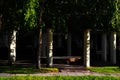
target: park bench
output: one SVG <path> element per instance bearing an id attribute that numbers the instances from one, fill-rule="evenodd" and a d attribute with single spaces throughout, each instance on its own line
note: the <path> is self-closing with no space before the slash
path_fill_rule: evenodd
<path id="1" fill-rule="evenodd" d="M 57 59 L 61 60 L 61 59 L 65 61 L 66 63 L 67 61 L 67 64 L 73 63 L 78 61 L 82 58 L 79 56 L 59 56 L 61 57 L 57 56 L 54 56 L 53 59 Z"/>

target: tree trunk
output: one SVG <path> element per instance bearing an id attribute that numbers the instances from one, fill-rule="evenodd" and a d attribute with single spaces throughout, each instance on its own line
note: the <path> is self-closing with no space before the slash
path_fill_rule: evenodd
<path id="1" fill-rule="evenodd" d="M 48 67 L 52 67 L 53 65 L 53 34 L 52 29 L 48 28 L 50 29 L 47 29 L 47 63 Z"/>
<path id="2" fill-rule="evenodd" d="M 84 64 L 86 68 L 90 67 L 90 29 L 87 29 L 84 33 Z"/>
<path id="3" fill-rule="evenodd" d="M 111 50 L 110 48 L 111 52 L 111 62 L 112 64 L 116 64 L 116 32 L 112 32 L 111 35 L 111 42 L 110 46 L 111 44 Z"/>
<path id="4" fill-rule="evenodd" d="M 37 68 L 40 69 L 41 67 L 41 60 L 42 48 L 42 29 L 39 30 L 39 34 L 38 47 L 38 51 L 37 55 L 38 53 L 37 58 Z"/>
<path id="5" fill-rule="evenodd" d="M 13 30 L 13 31 L 10 41 L 11 39 L 10 43 L 11 41 L 10 45 L 10 49 L 9 62 L 10 65 L 14 64 L 16 60 L 16 35 L 17 31 Z"/>
<path id="6" fill-rule="evenodd" d="M 38 24 L 40 28 L 39 31 L 39 36 L 38 40 L 39 38 L 38 43 L 38 47 L 37 60 L 37 68 L 40 69 L 41 67 L 41 61 L 42 47 L 42 21 L 43 7 L 43 2 L 42 5 L 40 0 L 39 1 L 39 6 L 40 4 L 39 13 L 39 23 Z"/>

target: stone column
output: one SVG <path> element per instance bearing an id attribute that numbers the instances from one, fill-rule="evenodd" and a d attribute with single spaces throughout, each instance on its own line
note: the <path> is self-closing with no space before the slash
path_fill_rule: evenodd
<path id="1" fill-rule="evenodd" d="M 102 58 L 104 62 L 107 62 L 107 34 L 105 33 L 103 33 L 102 38 L 102 49 L 103 53 L 102 54 Z M 98 46 L 99 46 L 99 45 L 98 44 Z"/>
<path id="2" fill-rule="evenodd" d="M 14 30 L 12 34 L 11 38 L 10 51 L 11 49 L 10 54 L 10 64 L 14 64 L 14 63 L 16 60 L 16 35 L 17 31 Z"/>
<path id="3" fill-rule="evenodd" d="M 5 46 L 8 48 L 9 47 L 8 36 L 7 34 L 3 35 L 5 36 Z"/>
<path id="4" fill-rule="evenodd" d="M 52 67 L 53 65 L 53 34 L 52 29 L 48 29 L 47 32 L 47 61 L 48 59 L 47 63 L 48 67 Z"/>
<path id="5" fill-rule="evenodd" d="M 0 29 L 1 31 L 2 23 L 2 15 L 0 15 Z"/>
<path id="6" fill-rule="evenodd" d="M 90 29 L 86 29 L 88 30 L 85 30 L 84 35 L 84 64 L 86 68 L 90 67 Z"/>
<path id="7" fill-rule="evenodd" d="M 111 62 L 112 64 L 116 64 L 116 32 L 112 32 L 111 35 L 111 42 L 110 46 L 111 44 L 111 50 L 110 48 L 111 52 Z"/>
<path id="8" fill-rule="evenodd" d="M 72 46 L 71 41 L 72 39 L 71 34 L 68 34 L 67 43 L 67 56 L 71 56 L 71 44 Z"/>
<path id="9" fill-rule="evenodd" d="M 46 33 L 44 33 L 43 36 L 43 45 L 42 49 L 43 47 L 42 57 L 45 57 L 46 59 L 46 41 L 47 43 L 46 38 Z"/>
<path id="10" fill-rule="evenodd" d="M 58 46 L 59 48 L 62 47 L 62 36 L 61 35 L 63 34 L 58 33 L 57 38 L 58 36 Z"/>

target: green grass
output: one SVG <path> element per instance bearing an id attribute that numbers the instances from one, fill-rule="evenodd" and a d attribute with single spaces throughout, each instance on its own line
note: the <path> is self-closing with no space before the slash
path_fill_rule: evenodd
<path id="1" fill-rule="evenodd" d="M 38 73 L 51 72 L 58 72 L 59 71 L 58 68 L 46 68 L 36 69 L 36 67 L 31 67 L 17 66 L 0 66 L 0 73 L 8 73 L 21 74 L 27 74 Z"/>
<path id="2" fill-rule="evenodd" d="M 0 80 L 120 80 L 120 77 L 116 77 L 104 76 L 13 76 L 11 77 L 0 77 Z"/>
<path id="3" fill-rule="evenodd" d="M 40 72 L 59 72 L 58 68 L 42 68 L 41 67 Z"/>
<path id="4" fill-rule="evenodd" d="M 59 69 L 57 68 L 46 68 L 36 69 L 35 65 L 34 67 L 32 66 L 27 67 L 29 66 L 24 67 L 26 66 L 0 66 L 0 73 L 7 73 L 20 74 L 26 74 L 39 73 L 53 72 L 59 72 Z M 87 69 L 94 72 L 110 73 L 120 73 L 120 68 L 116 66 L 107 66 L 105 67 L 92 67 Z"/>
<path id="5" fill-rule="evenodd" d="M 110 73 L 120 73 L 120 68 L 116 66 L 107 66 L 105 67 L 94 67 L 88 68 L 90 71 L 97 72 Z"/>

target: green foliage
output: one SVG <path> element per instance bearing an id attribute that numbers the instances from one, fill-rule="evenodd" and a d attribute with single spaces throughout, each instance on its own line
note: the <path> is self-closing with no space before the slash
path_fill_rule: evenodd
<path id="1" fill-rule="evenodd" d="M 44 29 L 49 27 L 55 30 L 57 30 L 59 27 L 61 32 L 68 32 L 69 29 L 72 32 L 74 32 L 88 28 L 94 29 L 94 30 L 98 29 L 105 30 L 110 30 L 115 31 L 119 30 L 119 23 L 120 18 L 119 14 L 120 10 L 120 1 L 118 0 L 21 0 L 15 1 L 17 0 L 14 0 L 10 1 L 6 1 L 4 5 L 2 5 L 3 7 L 3 12 L 4 22 L 4 26 L 7 26 L 5 30 L 17 28 L 18 30 L 19 28 L 26 29 L 32 29 L 37 27 L 42 26 Z M 41 10 L 42 9 L 43 11 L 42 16 L 40 16 Z M 41 19 L 40 23 L 39 20 L 39 19 Z M 39 24 L 41 25 L 38 25 Z"/>
<path id="2" fill-rule="evenodd" d="M 45 26 L 47 27 L 51 27 L 56 30 L 59 28 L 61 28 L 61 32 L 62 31 L 68 32 L 68 29 L 70 32 L 74 32 L 82 30 L 87 28 L 91 28 L 91 29 L 95 30 L 99 29 L 107 31 L 114 31 L 119 30 L 118 21 L 119 23 L 118 17 L 119 19 L 118 10 L 118 1 L 116 0 L 69 0 L 60 0 L 62 1 L 56 0 L 50 0 L 45 3 L 45 10 L 43 15 L 43 21 L 45 22 Z"/>
<path id="3" fill-rule="evenodd" d="M 118 11 L 117 6 L 118 8 L 117 3 L 118 3 L 117 0 L 91 0 L 93 1 L 89 0 L 81 0 L 77 2 L 76 7 L 77 5 L 77 9 L 76 11 L 79 16 L 79 18 L 77 17 L 79 21 L 79 22 L 76 24 L 82 28 L 86 28 L 84 29 L 89 28 L 93 29 L 97 30 L 96 29 L 106 30 L 110 31 L 108 30 L 114 30 L 112 29 L 116 30 L 118 29 L 117 25 L 118 17 Z M 77 20 L 75 17 L 75 21 Z"/>
<path id="4" fill-rule="evenodd" d="M 119 10 L 118 5 L 118 0 L 114 0 L 112 4 L 111 2 L 112 7 L 111 5 L 112 17 L 110 21 L 110 22 L 112 29 L 116 31 L 116 30 L 119 31 L 120 29 L 119 25 L 118 27 L 119 20 L 119 16 L 120 18 L 118 11 Z"/>
<path id="5" fill-rule="evenodd" d="M 59 28 L 59 31 L 64 32 L 62 33 L 67 32 L 68 32 L 67 21 L 68 20 L 71 13 L 71 5 L 72 1 L 66 0 L 49 0 L 45 2 L 44 7 L 43 20 L 45 24 L 45 27 L 48 28 L 50 27 L 51 28 L 54 30 L 58 30 Z"/>
<path id="6" fill-rule="evenodd" d="M 38 14 L 39 4 L 39 0 L 26 0 L 25 4 L 24 2 L 24 7 L 25 11 L 24 9 L 24 14 L 25 18 L 24 16 L 25 23 L 25 27 L 29 28 L 27 29 L 32 28 L 39 26 L 37 25 L 38 21 Z"/>
<path id="7" fill-rule="evenodd" d="M 8 31 L 11 30 L 15 29 L 19 30 L 20 29 L 24 30 L 28 30 L 38 26 L 37 23 L 38 25 L 38 16 L 39 4 L 39 0 L 19 0 L 15 1 L 17 0 L 13 0 L 9 2 L 9 1 L 4 2 L 4 4 L 8 5 L 6 6 L 2 6 L 5 7 L 5 9 L 3 8 L 2 12 L 3 18 L 3 27 L 4 25 L 3 29 Z"/>
<path id="8" fill-rule="evenodd" d="M 118 16 L 117 23 L 118 30 L 120 27 L 120 0 L 118 0 L 117 7 L 118 5 L 118 9 L 117 16 L 118 14 L 117 18 Z M 119 31 L 120 31 L 120 30 L 119 29 Z"/>
<path id="9" fill-rule="evenodd" d="M 23 0 L 17 0 L 19 1 L 14 0 L 8 1 L 10 0 L 6 1 L 5 0 L 3 7 L 2 5 L 3 10 L 2 8 L 2 14 L 3 18 L 2 16 L 3 20 L 2 18 L 3 22 L 2 20 L 3 25 L 1 26 L 3 26 L 2 29 L 3 32 L 8 31 L 9 32 L 13 30 L 14 29 L 18 30 L 20 26 L 24 26 L 22 25 L 24 21 L 23 22 L 23 18 L 22 11 L 23 13 L 22 9 L 23 5 Z"/>

